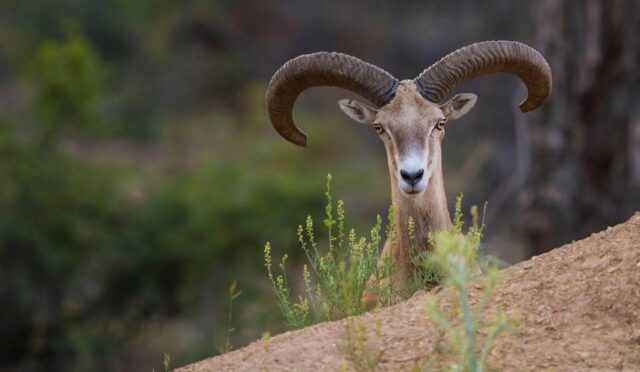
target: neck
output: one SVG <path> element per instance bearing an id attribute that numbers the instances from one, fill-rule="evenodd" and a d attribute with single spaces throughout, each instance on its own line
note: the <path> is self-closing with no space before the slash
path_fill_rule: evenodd
<path id="1" fill-rule="evenodd" d="M 396 228 L 396 238 L 391 244 L 391 250 L 401 270 L 405 275 L 409 275 L 413 268 L 409 254 L 409 248 L 413 247 L 417 249 L 430 249 L 428 238 L 429 233 L 448 229 L 451 225 L 444 187 L 441 164 L 435 170 L 426 189 L 422 194 L 415 196 L 408 196 L 399 189 L 394 170 L 390 169 L 391 178 L 392 200 L 395 210 L 394 220 Z M 413 221 L 414 226 L 413 237 L 410 236 L 409 223 L 410 217 Z"/>

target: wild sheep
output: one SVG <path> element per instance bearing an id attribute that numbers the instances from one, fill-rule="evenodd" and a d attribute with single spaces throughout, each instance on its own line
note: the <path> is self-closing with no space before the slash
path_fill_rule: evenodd
<path id="1" fill-rule="evenodd" d="M 298 95 L 305 89 L 316 86 L 335 86 L 353 91 L 373 103 L 375 108 L 354 100 L 340 100 L 339 105 L 343 112 L 355 121 L 372 126 L 377 131 L 386 149 L 392 191 L 391 200 L 396 209 L 395 223 L 398 228 L 397 240 L 385 242 L 383 253 L 391 251 L 397 266 L 397 272 L 402 280 L 409 278 L 414 270 L 409 252 L 408 219 L 412 218 L 415 224 L 414 243 L 429 250 L 428 232 L 446 229 L 451 225 L 443 182 L 441 145 L 445 135 L 444 124 L 464 116 L 475 104 L 478 96 L 468 93 L 459 94 L 442 104 L 443 99 L 457 86 L 471 79 L 485 74 L 503 72 L 515 74 L 524 82 L 528 90 L 528 96 L 519 106 L 523 113 L 536 109 L 546 101 L 551 91 L 551 71 L 543 56 L 527 45 L 512 41 L 487 41 L 466 46 L 449 54 L 425 70 L 416 79 L 400 81 L 382 69 L 351 56 L 333 52 L 322 52 L 299 56 L 285 63 L 275 74 L 270 82 L 266 95 L 269 117 L 274 127 L 281 136 L 295 144 L 306 147 L 306 136 L 292 120 L 292 109 Z"/>

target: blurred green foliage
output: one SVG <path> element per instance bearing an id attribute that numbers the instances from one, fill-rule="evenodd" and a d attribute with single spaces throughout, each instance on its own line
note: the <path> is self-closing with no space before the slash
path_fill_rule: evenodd
<path id="1" fill-rule="evenodd" d="M 68 24 L 64 40 L 46 40 L 39 45 L 27 66 L 28 74 L 37 90 L 34 110 L 39 120 L 39 131 L 50 140 L 49 136 L 72 130 L 86 130 L 96 126 L 100 116 L 96 113 L 98 99 L 104 90 L 105 67 L 87 40 L 73 24 Z"/>
<path id="2" fill-rule="evenodd" d="M 124 342 L 134 337 L 145 321 L 152 318 L 176 316 L 186 313 L 200 302 L 203 294 L 223 288 L 234 272 L 224 270 L 243 260 L 250 266 L 252 257 L 260 257 L 260 246 L 267 236 L 286 247 L 295 241 L 295 233 L 287 232 L 303 215 L 321 204 L 321 180 L 314 181 L 312 170 L 307 168 L 284 147 L 259 143 L 259 131 L 247 130 L 239 134 L 240 143 L 257 143 L 232 159 L 225 158 L 223 140 L 215 151 L 185 167 L 171 167 L 147 179 L 131 165 L 102 164 L 69 150 L 69 143 L 89 136 L 100 137 L 98 129 L 110 120 L 104 111 L 106 67 L 87 39 L 75 28 L 58 39 L 46 40 L 37 46 L 25 70 L 25 76 L 34 89 L 27 125 L 23 126 L 8 119 L 0 122 L 0 225 L 0 353 L 0 368 L 15 367 L 24 370 L 39 370 L 45 366 L 63 370 L 114 370 Z M 241 116 L 245 126 L 263 125 L 257 113 Z M 214 352 L 213 341 L 200 348 L 197 358 Z M 233 125 L 235 119 L 218 118 L 219 125 Z M 130 195 L 131 184 L 142 191 L 138 197 Z M 247 286 L 251 278 L 241 277 L 238 282 Z M 250 110 L 262 112 L 261 101 Z"/>

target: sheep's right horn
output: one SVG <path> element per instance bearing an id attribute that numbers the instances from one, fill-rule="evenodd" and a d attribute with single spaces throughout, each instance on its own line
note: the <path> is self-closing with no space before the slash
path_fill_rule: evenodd
<path id="1" fill-rule="evenodd" d="M 552 79 L 550 68 L 542 55 L 534 49 L 522 43 L 513 41 L 488 41 L 470 45 L 459 49 L 449 54 L 428 68 L 415 79 L 418 89 L 425 98 L 436 103 L 441 103 L 450 91 L 466 81 L 488 73 L 505 72 L 515 74 L 526 84 L 528 91 L 528 98 L 520 104 L 521 112 L 527 112 L 533 110 L 543 104 L 550 95 Z"/>
<path id="2" fill-rule="evenodd" d="M 298 95 L 307 88 L 318 86 L 334 86 L 349 90 L 360 95 L 379 107 L 383 106 L 393 98 L 398 82 L 392 75 L 377 67 L 351 56 L 334 52 L 321 52 L 297 57 L 284 64 L 274 75 L 269 84 L 266 97 L 269 116 L 274 127 L 282 137 L 295 144 L 306 147 L 306 136 L 295 124 L 292 117 L 292 109 Z"/>

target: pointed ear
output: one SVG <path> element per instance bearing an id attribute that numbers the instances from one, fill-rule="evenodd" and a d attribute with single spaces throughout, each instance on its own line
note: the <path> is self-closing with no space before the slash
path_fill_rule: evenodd
<path id="1" fill-rule="evenodd" d="M 338 102 L 341 109 L 345 114 L 355 121 L 364 124 L 372 125 L 375 120 L 378 110 L 355 100 L 343 99 Z"/>
<path id="2" fill-rule="evenodd" d="M 477 95 L 469 93 L 463 93 L 455 96 L 440 107 L 446 117 L 447 121 L 455 120 L 460 118 L 470 111 L 475 105 L 477 100 Z"/>

